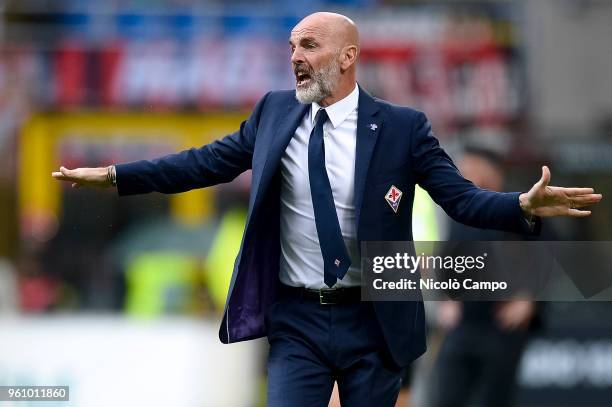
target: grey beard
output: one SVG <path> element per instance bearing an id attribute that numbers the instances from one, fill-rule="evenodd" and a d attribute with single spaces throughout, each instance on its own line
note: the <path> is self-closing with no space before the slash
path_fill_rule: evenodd
<path id="1" fill-rule="evenodd" d="M 296 88 L 296 98 L 300 103 L 305 104 L 314 103 L 312 102 L 320 103 L 322 100 L 331 95 L 335 84 L 340 74 L 340 67 L 337 58 L 332 58 L 332 61 L 325 67 L 311 76 L 311 84 L 305 88 Z"/>

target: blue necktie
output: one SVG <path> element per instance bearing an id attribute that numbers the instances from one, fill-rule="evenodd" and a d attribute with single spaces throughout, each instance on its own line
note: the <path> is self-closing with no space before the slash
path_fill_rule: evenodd
<path id="1" fill-rule="evenodd" d="M 343 278 L 349 268 L 351 263 L 346 246 L 343 240 L 330 184 L 325 164 L 325 153 L 323 135 L 323 125 L 329 119 L 325 109 L 320 109 L 317 114 L 315 126 L 310 136 L 308 151 L 308 161 L 309 179 L 315 218 L 315 222 L 321 250 L 324 262 L 324 281 L 327 286 L 331 287 L 336 283 L 338 278 Z"/>

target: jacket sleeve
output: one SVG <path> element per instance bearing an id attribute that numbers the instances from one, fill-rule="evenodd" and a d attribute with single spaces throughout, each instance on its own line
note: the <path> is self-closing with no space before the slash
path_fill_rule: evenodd
<path id="1" fill-rule="evenodd" d="M 413 168 L 417 183 L 425 189 L 436 203 L 441 206 L 450 217 L 459 222 L 473 227 L 494 229 L 526 234 L 538 234 L 541 226 L 538 218 L 532 226 L 525 218 L 519 204 L 519 192 L 503 193 L 479 188 L 463 177 L 448 155 L 440 146 L 432 131 L 430 122 L 423 113 L 417 112 L 413 127 L 411 144 Z"/>
<path id="2" fill-rule="evenodd" d="M 199 148 L 193 148 L 177 153 L 150 160 L 144 160 L 116 165 L 117 189 L 119 195 L 127 195 L 142 194 L 152 192 L 160 192 L 165 194 L 178 193 L 197 188 L 201 188 L 231 181 L 241 173 L 251 168 L 253 152 L 258 125 L 269 92 L 258 102 L 249 118 L 241 124 L 240 128 L 237 132 Z"/>

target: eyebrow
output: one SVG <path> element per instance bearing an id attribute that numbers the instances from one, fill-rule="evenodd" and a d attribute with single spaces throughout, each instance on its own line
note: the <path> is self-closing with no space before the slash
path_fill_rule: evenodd
<path id="1" fill-rule="evenodd" d="M 299 42 L 302 43 L 307 42 L 311 42 L 317 44 L 318 44 L 317 40 L 313 37 L 302 37 L 304 38 L 300 38 Z M 290 45 L 295 45 L 290 37 L 288 41 Z"/>

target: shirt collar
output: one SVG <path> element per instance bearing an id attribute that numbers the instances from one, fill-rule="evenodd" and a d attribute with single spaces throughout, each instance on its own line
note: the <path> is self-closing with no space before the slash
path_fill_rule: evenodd
<path id="1" fill-rule="evenodd" d="M 334 129 L 338 127 L 358 106 L 359 94 L 359 88 L 356 83 L 354 90 L 344 98 L 336 102 L 329 106 L 325 107 L 327 113 L 330 121 Z M 311 121 L 314 125 L 316 114 L 321 107 L 317 102 L 313 102 L 311 106 Z"/>

